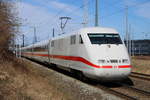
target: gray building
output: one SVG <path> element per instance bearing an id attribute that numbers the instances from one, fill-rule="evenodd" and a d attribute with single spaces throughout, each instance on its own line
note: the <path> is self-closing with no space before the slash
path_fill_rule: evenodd
<path id="1" fill-rule="evenodd" d="M 128 51 L 131 52 L 132 55 L 150 55 L 150 40 L 131 40 L 130 44 L 131 44 L 130 48 L 132 49 L 130 50 Z M 126 45 L 126 40 L 125 43 Z"/>

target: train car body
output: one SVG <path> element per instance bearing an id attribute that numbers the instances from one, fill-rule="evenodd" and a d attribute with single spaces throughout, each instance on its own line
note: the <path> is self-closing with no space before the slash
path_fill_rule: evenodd
<path id="1" fill-rule="evenodd" d="M 126 48 L 124 44 L 120 38 L 119 34 L 116 30 L 109 28 L 94 27 L 92 28 L 84 28 L 70 34 L 65 35 L 55 38 L 53 38 L 49 40 L 26 47 L 22 48 L 22 55 L 27 57 L 36 59 L 41 61 L 50 63 L 65 67 L 65 68 L 70 69 L 76 70 L 82 72 L 85 76 L 90 78 L 99 80 L 110 81 L 121 80 L 127 78 L 131 71 L 130 57 L 129 56 Z"/>

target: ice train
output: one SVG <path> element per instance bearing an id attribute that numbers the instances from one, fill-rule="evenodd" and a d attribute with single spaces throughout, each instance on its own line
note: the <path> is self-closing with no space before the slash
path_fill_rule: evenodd
<path id="1" fill-rule="evenodd" d="M 72 71 L 80 75 L 84 75 L 84 76 L 92 79 L 108 81 L 113 81 L 122 80 L 126 79 L 131 72 L 131 65 L 130 58 L 126 49 L 125 45 L 121 39 L 119 34 L 116 30 L 111 28 L 95 27 L 92 27 L 88 28 L 83 28 L 77 31 L 70 34 L 60 35 L 62 36 L 57 37 L 34 44 L 30 45 L 31 46 L 24 47 L 21 49 L 22 55 L 29 58 L 38 60 L 42 62 L 46 62 L 50 64 L 54 64 L 66 69 L 67 70 Z"/>

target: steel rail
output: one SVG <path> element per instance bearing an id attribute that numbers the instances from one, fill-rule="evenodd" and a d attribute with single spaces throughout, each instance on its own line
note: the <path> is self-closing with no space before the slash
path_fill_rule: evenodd
<path id="1" fill-rule="evenodd" d="M 120 92 L 114 90 L 109 88 L 102 85 L 99 85 L 95 87 L 98 88 L 108 91 L 109 93 L 110 91 L 110 93 L 125 99 L 128 100 L 137 100 L 137 98 L 130 96 Z"/>
<path id="2" fill-rule="evenodd" d="M 150 81 L 150 75 L 146 74 L 139 73 L 133 72 L 132 72 L 130 76 L 131 77 L 132 77 L 144 80 Z"/>

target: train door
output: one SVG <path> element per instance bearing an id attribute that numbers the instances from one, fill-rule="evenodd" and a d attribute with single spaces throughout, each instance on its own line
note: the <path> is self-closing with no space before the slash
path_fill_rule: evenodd
<path id="1" fill-rule="evenodd" d="M 54 63 L 53 60 L 53 56 L 54 50 L 53 50 L 55 45 L 54 42 L 54 40 L 50 40 L 49 43 L 49 59 L 50 63 Z"/>
<path id="2" fill-rule="evenodd" d="M 52 50 L 51 45 L 51 40 L 49 40 L 48 47 L 48 58 L 50 64 L 51 62 L 51 54 Z"/>

